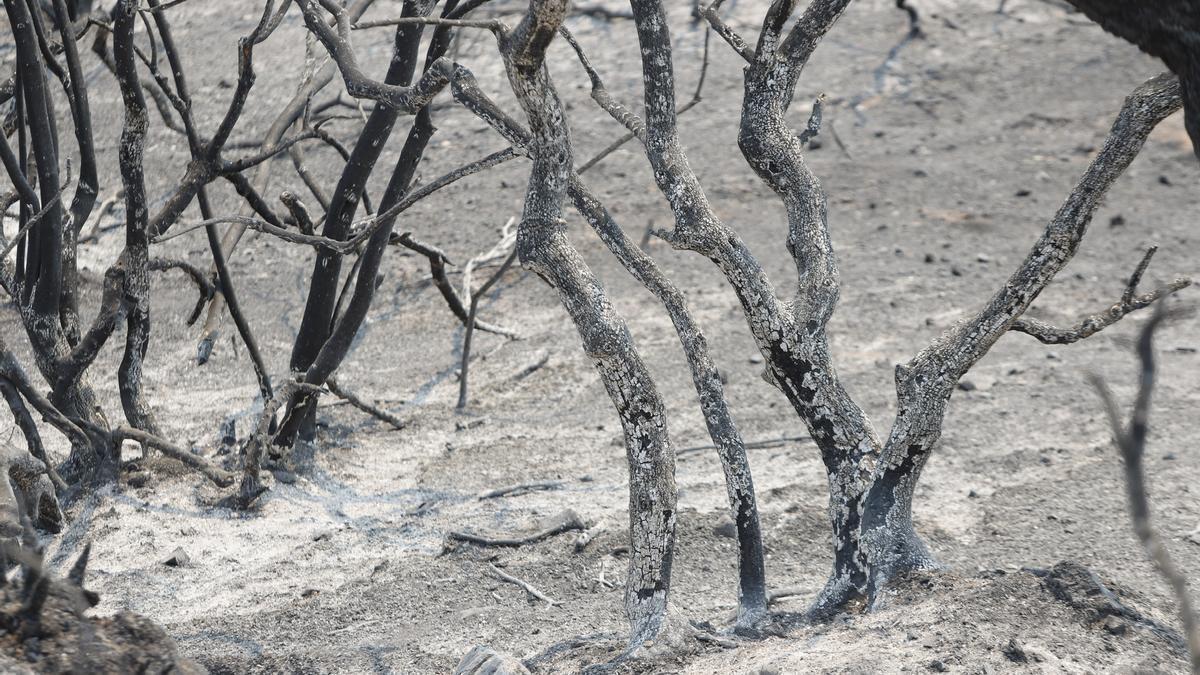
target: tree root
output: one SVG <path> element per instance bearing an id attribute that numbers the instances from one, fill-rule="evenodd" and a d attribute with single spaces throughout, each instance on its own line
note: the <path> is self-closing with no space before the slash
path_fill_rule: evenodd
<path id="1" fill-rule="evenodd" d="M 736 649 L 742 642 L 722 635 L 709 624 L 685 621 L 672 607 L 668 606 L 662 625 L 651 639 L 629 645 L 621 654 L 611 661 L 586 667 L 581 672 L 587 675 L 597 675 L 614 672 L 626 666 L 636 664 L 641 668 L 648 668 L 657 671 L 656 665 L 676 661 L 681 657 L 696 654 L 712 646 L 722 649 Z"/>
<path id="2" fill-rule="evenodd" d="M 615 642 L 621 639 L 621 634 L 610 632 L 576 636 L 551 645 L 536 655 L 523 659 L 522 663 L 531 671 L 538 671 L 542 665 L 547 664 L 563 654 L 600 642 Z"/>
<path id="3" fill-rule="evenodd" d="M 185 465 L 198 471 L 216 485 L 222 487 L 227 487 L 233 484 L 235 478 L 233 474 L 211 463 L 202 457 L 157 436 L 135 428 L 124 426 L 112 430 L 112 436 L 114 443 L 119 444 L 126 440 L 134 441 L 146 447 L 152 447 L 160 451 L 165 455 L 179 461 Z"/>
<path id="4" fill-rule="evenodd" d="M 812 590 L 808 588 L 793 586 L 770 590 L 767 595 L 768 610 L 757 615 L 739 615 L 739 610 L 733 610 L 725 616 L 725 622 L 732 627 L 728 631 L 739 638 L 752 639 L 762 639 L 770 636 L 783 637 L 791 630 L 804 625 L 826 621 L 836 614 L 845 611 L 854 611 L 856 605 L 861 609 L 862 595 L 856 593 L 847 595 L 839 604 L 826 606 L 815 603 L 803 612 L 788 611 L 780 612 L 770 611 L 770 607 L 783 600 L 809 595 Z"/>

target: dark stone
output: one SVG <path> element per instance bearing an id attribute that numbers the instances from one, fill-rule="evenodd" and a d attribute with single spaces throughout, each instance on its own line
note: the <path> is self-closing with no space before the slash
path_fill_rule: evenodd
<path id="1" fill-rule="evenodd" d="M 169 558 L 163 562 L 164 565 L 172 567 L 182 567 L 187 566 L 190 562 L 190 555 L 180 547 L 177 547 Z"/>
<path id="2" fill-rule="evenodd" d="M 1007 644 L 1002 647 L 1002 652 L 1006 658 L 1015 663 L 1027 663 L 1029 659 L 1027 654 L 1020 644 L 1014 638 L 1009 640 Z"/>

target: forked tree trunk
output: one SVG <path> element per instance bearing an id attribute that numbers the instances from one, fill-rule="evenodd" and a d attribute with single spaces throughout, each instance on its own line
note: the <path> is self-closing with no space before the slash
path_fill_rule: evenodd
<path id="1" fill-rule="evenodd" d="M 862 533 L 864 555 L 870 567 L 868 591 L 873 597 L 897 573 L 930 566 L 930 556 L 912 528 L 912 496 L 920 473 L 940 437 L 947 402 L 960 378 L 1014 325 L 1055 275 L 1065 267 L 1077 250 L 1093 214 L 1110 187 L 1136 157 L 1153 127 L 1182 106 L 1179 81 L 1168 73 L 1145 82 L 1127 98 L 1110 131 L 1108 139 L 1037 242 L 1010 278 L 975 315 L 944 333 L 906 365 L 897 368 L 896 377 L 899 407 L 895 422 L 865 498 Z"/>
<path id="2" fill-rule="evenodd" d="M 321 232 L 322 236 L 338 240 L 346 239 L 369 178 L 401 112 L 392 106 L 377 103 L 373 108 L 353 148 L 335 189 Z M 317 360 L 335 328 L 333 314 L 340 282 L 343 254 L 323 248 L 317 251 L 302 319 L 293 347 L 290 366 L 294 373 L 306 373 Z M 399 26 L 395 33 L 392 58 L 384 82 L 390 85 L 406 86 L 412 81 L 421 31 L 419 26 Z M 310 441 L 315 428 L 315 400 L 299 394 L 292 404 L 275 440 L 278 445 L 290 446 L 298 436 Z M 406 1 L 404 13 L 410 17 L 415 13 L 416 3 Z M 373 284 L 373 277 L 367 281 Z"/>
<path id="3" fill-rule="evenodd" d="M 625 602 L 631 626 L 631 650 L 655 639 L 666 625 L 676 522 L 676 488 L 674 478 L 674 451 L 667 429 L 664 404 L 649 373 L 633 345 L 627 326 L 609 302 L 603 289 L 566 236 L 561 214 L 572 172 L 571 142 L 564 111 L 544 65 L 545 51 L 565 17 L 567 0 L 531 0 L 528 14 L 511 34 L 500 39 L 511 86 L 530 122 L 531 139 L 528 147 L 533 163 L 516 245 L 523 266 L 539 274 L 558 291 L 560 299 L 579 331 L 585 351 L 594 362 L 622 422 L 629 465 L 631 555 Z"/>
<path id="4" fill-rule="evenodd" d="M 765 359 L 767 379 L 784 393 L 818 444 L 830 481 L 829 517 L 834 534 L 834 565 L 829 581 L 812 608 L 819 614 L 835 610 L 861 591 L 867 575 L 858 554 L 858 500 L 866 486 L 870 463 L 881 445 L 867 417 L 843 389 L 829 354 L 824 329 L 838 298 L 838 274 L 825 223 L 825 199 L 816 180 L 799 155 L 801 143 L 783 119 L 809 45 L 778 39 L 792 5 L 779 1 L 772 6 L 758 50 L 747 72 L 739 145 L 754 170 L 782 197 L 789 215 L 788 248 L 795 259 L 800 280 L 792 306 L 780 301 L 769 279 L 739 236 L 716 216 L 686 159 L 677 132 L 670 36 L 665 12 L 660 0 L 631 0 L 643 56 L 647 132 L 645 146 L 657 182 L 675 215 L 675 230 L 665 237 L 674 247 L 698 252 L 716 262 L 739 299 L 751 331 Z M 849 0 L 815 3 L 826 23 L 831 25 Z"/>

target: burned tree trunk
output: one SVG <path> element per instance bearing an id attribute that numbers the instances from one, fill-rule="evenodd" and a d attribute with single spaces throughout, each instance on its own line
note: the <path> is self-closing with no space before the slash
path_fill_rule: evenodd
<path id="1" fill-rule="evenodd" d="M 522 265 L 553 285 L 581 335 L 584 349 L 598 370 L 623 424 L 630 472 L 630 528 L 631 556 L 625 603 L 631 625 L 630 648 L 635 649 L 657 638 L 666 627 L 674 545 L 676 489 L 674 479 L 674 450 L 669 437 L 662 400 L 634 345 L 624 322 L 611 305 L 598 281 L 566 237 L 562 220 L 562 209 L 572 172 L 571 140 L 562 104 L 552 86 L 544 64 L 545 51 L 565 17 L 567 0 L 531 0 L 528 14 L 512 32 L 501 37 L 501 50 L 513 90 L 530 122 L 531 139 L 528 147 L 533 163 L 516 245 Z"/>
<path id="2" fill-rule="evenodd" d="M 838 298 L 838 273 L 827 232 L 824 194 L 799 153 L 803 142 L 782 121 L 800 72 L 816 43 L 845 7 L 847 0 L 815 3 L 787 41 L 780 34 L 794 3 L 776 2 L 766 18 L 757 50 L 743 54 L 752 61 L 747 73 L 739 145 L 754 170 L 783 198 L 790 221 L 788 247 L 795 259 L 800 280 L 792 307 L 779 299 L 773 286 L 741 238 L 715 215 L 685 156 L 677 133 L 670 37 L 663 7 L 657 0 L 631 0 L 643 54 L 647 132 L 644 144 L 658 184 L 675 214 L 676 229 L 664 236 L 675 248 L 695 251 L 715 261 L 737 294 L 751 331 L 767 363 L 766 378 L 784 393 L 818 444 L 829 475 L 830 491 L 829 515 L 834 532 L 834 567 L 829 581 L 812 608 L 820 614 L 835 609 L 860 592 L 867 574 L 857 556 L 858 502 L 880 444 L 867 417 L 842 388 L 830 357 L 824 329 Z"/>
<path id="3" fill-rule="evenodd" d="M 1181 107 L 1179 80 L 1168 74 L 1148 80 L 1127 98 L 1112 127 L 1108 139 L 1024 261 L 996 294 L 973 316 L 946 331 L 907 364 L 896 368 L 899 410 L 863 504 L 862 547 L 871 570 L 868 589 L 872 596 L 896 574 L 934 564 L 912 527 L 912 495 L 921 470 L 940 437 L 946 404 L 960 378 L 1013 326 L 1051 280 L 1072 259 L 1103 196 L 1134 159 L 1154 126 Z"/>
<path id="4" fill-rule="evenodd" d="M 126 244 L 122 256 L 125 266 L 125 295 L 128 300 L 125 350 L 118 374 L 119 389 L 126 419 L 135 427 L 156 435 L 160 432 L 144 393 L 143 366 L 150 338 L 149 259 L 148 215 L 144 174 L 144 146 L 148 123 L 147 109 L 137 74 L 133 40 L 133 33 L 137 11 L 136 1 L 126 0 L 119 3 L 114 12 L 113 51 L 116 73 L 124 104 L 125 116 L 120 142 L 119 162 L 125 198 L 126 224 Z"/>

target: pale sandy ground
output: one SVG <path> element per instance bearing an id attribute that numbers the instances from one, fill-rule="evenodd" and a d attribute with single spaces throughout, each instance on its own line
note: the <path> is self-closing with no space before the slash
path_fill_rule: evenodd
<path id="1" fill-rule="evenodd" d="M 144 488 L 122 485 L 76 504 L 69 529 L 47 541 L 54 564 L 65 565 L 88 539 L 94 543 L 91 585 L 104 596 L 98 613 L 130 608 L 163 624 L 186 652 L 216 672 L 447 672 L 474 643 L 527 658 L 572 636 L 624 630 L 620 588 L 626 493 L 618 422 L 553 293 L 536 278 L 513 272 L 485 305 L 486 317 L 521 331 L 519 342 L 480 335 L 469 413 L 453 413 L 462 332 L 429 282 L 423 261 L 392 252 L 375 309 L 340 380 L 410 421 L 407 431 L 393 432 L 344 405 L 323 408 L 319 447 L 248 516 L 213 506 L 224 495 L 189 473 L 162 471 Z M 1126 92 L 1162 66 L 1050 3 L 1016 0 L 1004 17 L 989 3 L 917 2 L 927 35 L 881 66 L 906 29 L 905 16 L 883 0 L 859 0 L 818 50 L 803 81 L 792 121 L 803 125 L 811 96 L 824 91 L 832 100 L 822 147 L 809 156 L 830 195 L 831 226 L 842 264 L 842 304 L 829 329 L 841 374 L 882 431 L 895 411 L 891 371 L 1004 281 L 1080 174 Z M 1081 345 L 1047 348 L 1020 334 L 1005 338 L 967 377 L 976 387 L 954 395 L 941 445 L 925 472 L 915 505 L 918 525 L 950 572 L 906 587 L 885 609 L 727 651 L 710 651 L 655 669 L 706 672 L 1107 672 L 1147 667 L 1182 673 L 1185 661 L 1161 639 L 1134 625 L 1117 636 L 1054 598 L 1020 568 L 1073 560 L 1090 567 L 1151 618 L 1173 624 L 1173 602 L 1128 529 L 1118 460 L 1085 373 L 1101 371 L 1127 401 L 1136 375 L 1128 341 L 1142 320 L 1135 317 Z M 1108 198 L 1076 260 L 1037 303 L 1034 315 L 1063 324 L 1110 306 L 1146 245 L 1161 246 L 1148 280 L 1200 275 L 1196 253 L 1200 173 L 1177 118 L 1168 119 Z M 244 435 L 257 391 L 244 350 L 225 337 L 209 365 L 194 365 L 196 330 L 182 323 L 195 298 L 179 276 L 156 278 L 156 322 L 147 378 L 160 421 L 173 438 L 213 451 L 221 422 L 233 416 Z M 1187 537 L 1200 523 L 1197 499 L 1200 320 L 1191 317 L 1164 330 L 1148 471 L 1160 526 L 1182 569 L 1200 579 L 1200 546 Z M 741 66 L 716 42 L 704 101 L 683 123 L 691 159 L 719 212 L 741 231 L 781 290 L 793 284 L 779 203 L 746 168 L 735 147 Z M 822 584 L 829 562 L 823 475 L 815 446 L 797 441 L 750 452 L 763 514 L 770 582 L 808 591 L 781 607 L 797 611 Z M 711 263 L 655 242 L 650 249 L 688 295 L 724 372 L 734 416 L 751 441 L 806 433 L 782 397 L 762 381 L 737 303 Z M 684 617 L 720 623 L 736 602 L 734 544 L 712 531 L 724 516 L 724 489 L 715 455 L 692 452 L 678 466 L 681 514 L 673 598 Z M 676 339 L 656 302 L 623 274 L 574 214 L 568 219 L 578 245 L 609 287 L 669 404 L 671 430 L 681 448 L 708 442 Z M 445 191 L 397 225 L 443 247 L 459 263 L 491 247 L 503 222 L 519 212 L 527 166 L 516 162 Z M 234 256 L 234 271 L 264 352 L 280 377 L 300 314 L 311 253 L 255 237 Z M 173 13 L 203 117 L 211 123 L 228 99 L 236 39 L 256 20 L 256 3 L 193 0 Z M 632 235 L 670 222 L 639 153 L 631 147 L 612 156 L 589 177 Z M 518 549 L 441 551 L 449 529 L 517 531 L 568 507 L 609 529 L 580 555 L 568 535 Z M 260 52 L 256 107 L 236 137 L 263 130 L 301 72 L 301 22 L 294 15 Z M 616 96 L 636 102 L 640 81 L 631 25 L 578 18 L 571 22 Z M 427 179 L 503 146 L 492 134 L 447 103 L 421 174 Z M 585 81 L 564 44 L 552 48 L 552 65 L 585 158 L 620 133 L 588 100 Z M 153 136 L 152 194 L 164 197 L 180 170 L 182 140 L 160 129 Z M 693 87 L 703 39 L 675 4 L 677 65 L 682 92 Z M 498 95 L 506 85 L 484 37 L 470 36 L 457 54 Z M 108 75 L 96 70 L 95 113 L 108 132 L 100 152 L 113 155 L 120 110 Z M 122 238 L 116 231 L 82 253 L 91 299 Z M 564 672 L 614 656 L 620 643 L 608 640 L 568 654 L 545 667 Z M 550 478 L 566 481 L 560 490 L 485 501 L 475 495 L 503 485 Z M 564 602 L 550 609 L 487 574 L 489 560 Z M 93 373 L 110 415 L 120 414 L 112 377 L 119 354 L 111 346 Z M 363 61 L 376 72 L 390 38 L 379 32 L 356 37 Z M 765 3 L 742 0 L 731 11 L 736 28 L 752 35 Z M 204 263 L 202 236 L 170 241 L 165 251 Z M 297 185 L 287 159 L 277 162 L 271 194 Z M 309 160 L 333 184 L 333 155 L 314 147 Z M 1 314 L 7 341 L 23 345 L 13 310 Z M 182 569 L 162 565 L 177 546 L 192 556 Z M 1018 665 L 1001 650 L 1013 639 L 1030 659 Z M 548 363 L 526 379 L 513 376 L 545 354 Z M 398 3 L 379 1 L 373 17 L 398 13 Z"/>

